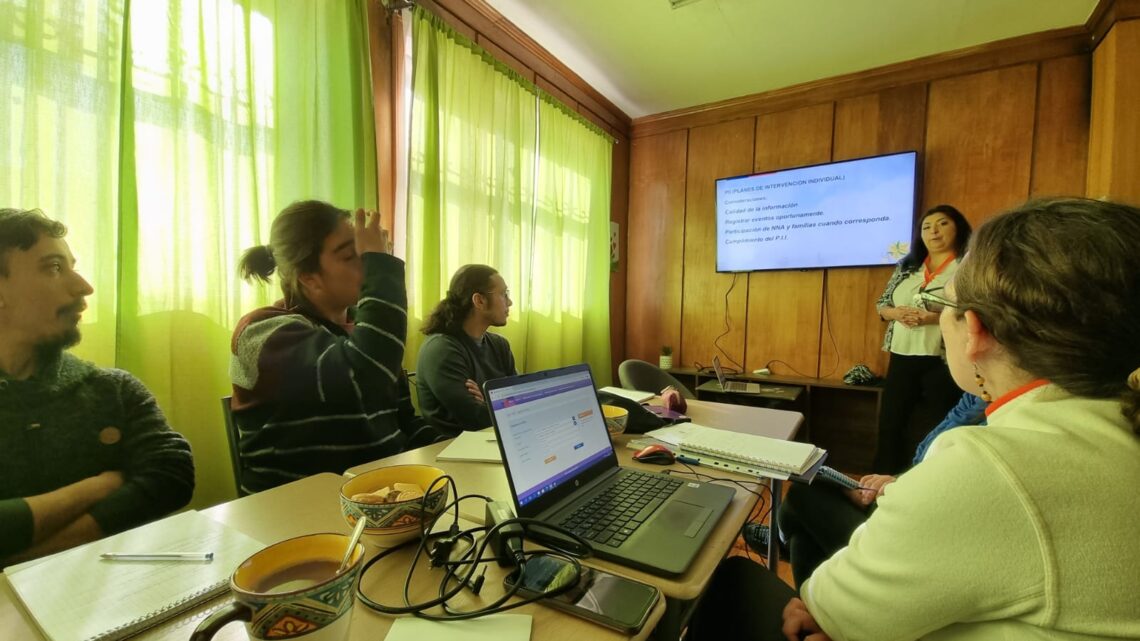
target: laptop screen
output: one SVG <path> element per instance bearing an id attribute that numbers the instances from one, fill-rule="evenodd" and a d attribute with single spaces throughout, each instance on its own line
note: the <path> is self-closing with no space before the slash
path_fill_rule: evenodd
<path id="1" fill-rule="evenodd" d="M 719 384 L 722 390 L 725 389 L 726 384 L 726 380 L 718 355 L 714 355 L 712 360 L 713 368 Z"/>
<path id="2" fill-rule="evenodd" d="M 547 376 L 523 375 L 516 380 L 498 381 L 487 387 L 488 401 L 492 409 L 506 468 L 520 507 L 555 490 L 591 467 L 613 456 L 613 450 L 599 406 L 588 367 L 577 366 L 551 372 Z"/>

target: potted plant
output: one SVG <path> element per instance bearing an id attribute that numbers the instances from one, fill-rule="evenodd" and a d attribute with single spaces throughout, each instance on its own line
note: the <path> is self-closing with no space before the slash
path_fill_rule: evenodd
<path id="1" fill-rule="evenodd" d="M 673 360 L 672 355 L 673 351 L 671 346 L 667 346 L 667 345 L 662 347 L 659 359 L 659 367 L 664 370 L 668 370 L 672 368 L 673 364 Z"/>

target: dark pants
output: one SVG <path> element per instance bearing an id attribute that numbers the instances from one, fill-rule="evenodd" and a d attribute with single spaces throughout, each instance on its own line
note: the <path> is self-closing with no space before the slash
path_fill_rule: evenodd
<path id="1" fill-rule="evenodd" d="M 708 589 L 701 599 L 690 621 L 687 639 L 691 641 L 720 641 L 729 637 L 734 641 L 786 641 L 781 632 L 783 608 L 797 594 L 774 573 L 745 557 L 732 557 L 723 561 L 714 573 Z"/>
<path id="2" fill-rule="evenodd" d="M 846 496 L 843 490 L 833 485 L 819 482 L 809 485 L 796 483 L 791 485 L 777 515 L 781 536 L 788 546 L 795 584 L 798 590 L 822 562 L 847 545 L 851 535 L 859 525 L 866 521 L 873 509 L 861 508 L 852 503 Z"/>
<path id="3" fill-rule="evenodd" d="M 873 468 L 874 473 L 896 475 L 907 468 L 913 457 L 915 448 L 927 430 L 939 422 L 961 397 L 962 392 L 954 382 L 944 361 L 939 356 L 908 356 L 891 354 L 881 402 L 876 453 Z M 920 429 L 908 430 L 912 424 Z"/>

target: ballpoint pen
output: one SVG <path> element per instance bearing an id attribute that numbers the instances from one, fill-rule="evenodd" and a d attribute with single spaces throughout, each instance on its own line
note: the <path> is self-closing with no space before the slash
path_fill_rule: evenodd
<path id="1" fill-rule="evenodd" d="M 116 561 L 212 561 L 214 556 L 213 552 L 207 552 L 203 553 L 191 552 L 161 553 L 109 553 L 100 554 L 101 559 Z"/>

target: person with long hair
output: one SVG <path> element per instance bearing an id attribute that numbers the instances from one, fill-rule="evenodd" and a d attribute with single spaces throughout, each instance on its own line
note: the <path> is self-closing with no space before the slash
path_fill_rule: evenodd
<path id="1" fill-rule="evenodd" d="M 419 404 L 424 417 L 433 425 L 446 434 L 455 435 L 461 431 L 481 429 L 491 425 L 490 415 L 482 395 L 481 386 L 486 380 L 517 374 L 515 360 L 506 337 L 486 331 L 491 327 L 502 327 L 506 325 L 512 301 L 505 280 L 493 267 L 470 263 L 458 269 L 451 280 L 446 297 L 433 310 L 422 329 L 427 336 L 418 356 L 416 380 Z"/>
<path id="2" fill-rule="evenodd" d="M 906 467 L 908 455 L 917 443 L 917 439 L 908 440 L 908 428 L 912 422 L 928 425 L 934 424 L 956 404 L 960 396 L 943 359 L 942 340 L 937 326 L 938 315 L 925 307 L 921 297 L 924 292 L 938 292 L 955 273 L 971 234 L 970 224 L 957 209 L 949 205 L 937 205 L 919 217 L 910 251 L 898 264 L 877 304 L 879 316 L 888 322 L 883 348 L 890 356 L 880 407 L 875 458 L 872 469 L 885 474 L 897 474 Z"/>
<path id="3" fill-rule="evenodd" d="M 252 311 L 241 319 L 233 333 L 231 370 L 233 416 L 240 434 L 241 488 L 250 493 L 321 472 L 341 473 L 349 467 L 437 441 L 440 434 L 415 413 L 402 363 L 407 329 L 407 300 L 404 262 L 391 255 L 387 231 L 379 226 L 379 214 L 357 210 L 354 215 L 321 201 L 301 201 L 284 208 L 273 222 L 269 245 L 247 249 L 239 266 L 243 278 L 266 281 L 276 272 L 284 297 L 275 304 Z"/>
<path id="4" fill-rule="evenodd" d="M 742 558 L 723 563 L 690 629 L 695 641 L 713 638 L 728 623 L 736 638 L 823 641 L 830 639 L 966 640 L 999 639 L 1137 639 L 1140 629 L 1135 587 L 1140 551 L 1134 540 L 1140 528 L 1140 511 L 1135 509 L 1135 490 L 1140 481 L 1140 292 L 1140 208 L 1084 198 L 1032 201 L 987 222 L 976 232 L 960 268 L 943 291 L 924 297 L 939 313 L 949 366 L 956 384 L 989 400 L 986 427 L 961 427 L 943 433 L 932 442 L 923 461 L 883 489 L 876 512 L 852 535 L 848 545 L 821 564 L 800 588 L 798 597 L 771 572 Z M 785 602 L 781 621 L 772 622 L 770 608 Z"/>

